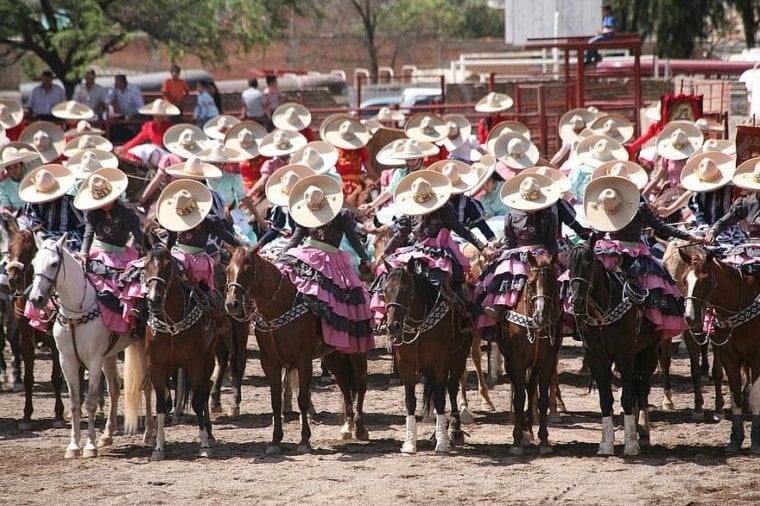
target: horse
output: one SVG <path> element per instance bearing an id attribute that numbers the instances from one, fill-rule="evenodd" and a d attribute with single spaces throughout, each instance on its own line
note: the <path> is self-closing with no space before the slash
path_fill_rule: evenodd
<path id="1" fill-rule="evenodd" d="M 237 248 L 228 267 L 228 282 L 225 306 L 228 314 L 236 318 L 250 318 L 254 325 L 256 338 L 261 352 L 261 364 L 270 387 L 274 426 L 272 440 L 265 450 L 267 454 L 279 454 L 283 437 L 282 420 L 282 371 L 286 368 L 295 368 L 298 372 L 298 400 L 301 422 L 301 439 L 297 449 L 299 453 L 307 453 L 311 451 L 308 415 L 312 374 L 312 359 L 323 357 L 325 365 L 334 376 L 343 396 L 343 425 L 341 429 L 342 439 L 369 440 L 369 435 L 364 422 L 363 406 L 367 383 L 367 353 L 342 354 L 322 341 L 321 319 L 300 303 L 298 291 L 287 275 L 280 271 L 276 265 L 260 257 L 256 249 Z M 354 398 L 357 407 L 354 414 Z"/>
<path id="2" fill-rule="evenodd" d="M 649 427 L 648 400 L 651 378 L 656 368 L 658 350 L 661 340 L 654 327 L 643 315 L 643 305 L 646 295 L 623 279 L 605 269 L 604 265 L 595 257 L 591 245 L 582 244 L 572 247 L 569 256 L 570 294 L 571 311 L 575 317 L 579 334 L 586 348 L 588 361 L 592 376 L 598 387 L 602 420 L 602 438 L 597 455 L 614 455 L 614 427 L 612 419 L 613 400 L 611 383 L 613 363 L 620 374 L 622 387 L 621 403 L 624 411 L 625 444 L 624 455 L 637 455 L 641 446 L 649 446 Z M 639 414 L 643 417 L 640 442 L 637 424 Z"/>
<path id="3" fill-rule="evenodd" d="M 559 293 L 556 269 L 556 255 L 548 258 L 528 256 L 530 269 L 525 288 L 520 294 L 515 309 L 505 313 L 505 321 L 500 322 L 508 332 L 498 340 L 499 349 L 506 358 L 506 368 L 512 385 L 514 417 L 513 444 L 509 453 L 516 455 L 523 455 L 523 439 L 526 434 L 532 439 L 534 392 L 538 389 L 539 428 L 540 450 L 541 454 L 552 453 L 552 448 L 548 439 L 547 420 L 550 387 L 557 365 L 557 357 L 561 343 L 558 326 L 559 316 Z M 526 395 L 528 400 L 527 417 L 525 411 Z"/>
<path id="4" fill-rule="evenodd" d="M 2 292 L 0 299 L 0 388 L 7 388 L 14 391 L 19 391 L 24 388 L 21 379 L 21 364 L 22 360 L 17 329 L 12 316 L 13 310 L 10 293 L 5 286 L 0 285 Z M 9 247 L 12 238 L 12 234 L 9 228 L 15 226 L 15 217 L 7 213 L 0 213 L 0 255 L 7 259 Z M 6 340 L 10 346 L 10 372 L 5 360 L 5 344 Z"/>
<path id="5" fill-rule="evenodd" d="M 426 390 L 431 392 L 436 414 L 436 453 L 447 454 L 450 450 L 450 444 L 459 445 L 464 444 L 464 434 L 461 429 L 461 421 L 457 403 L 459 382 L 465 370 L 466 360 L 470 350 L 471 337 L 469 333 L 460 333 L 457 328 L 457 315 L 446 299 L 443 286 L 433 287 L 420 273 L 420 261 L 415 259 L 403 266 L 395 267 L 386 265 L 388 273 L 385 284 L 386 326 L 404 387 L 407 416 L 405 440 L 400 451 L 405 454 L 413 454 L 417 452 L 416 409 L 415 381 L 417 372 L 422 373 L 426 379 Z M 448 390 L 451 407 L 450 437 L 446 430 L 445 417 L 445 397 Z"/>
<path id="6" fill-rule="evenodd" d="M 125 349 L 124 383 L 125 389 L 124 423 L 126 432 L 134 432 L 137 427 L 140 402 L 140 392 L 143 382 L 142 368 L 146 359 L 141 342 L 133 342 L 128 335 L 113 335 L 101 319 L 97 299 L 97 292 L 88 279 L 80 262 L 65 248 L 66 234 L 58 240 L 48 239 L 43 241 L 32 261 L 34 277 L 28 297 L 35 309 L 42 309 L 55 293 L 57 312 L 53 321 L 53 334 L 59 354 L 61 366 L 68 386 L 71 415 L 71 437 L 64 458 L 74 458 L 82 454 L 85 458 L 96 457 L 98 453 L 98 446 L 110 445 L 115 432 L 119 392 L 119 380 L 116 365 L 116 354 Z M 95 440 L 95 414 L 101 386 L 101 370 L 105 375 L 108 387 L 110 406 L 105 429 L 96 447 Z M 89 384 L 86 405 L 88 416 L 87 440 L 83 451 L 79 450 L 81 413 L 80 386 L 80 364 L 89 370 Z M 150 411 L 150 390 L 145 388 L 146 409 L 144 442 L 149 444 L 153 437 L 153 421 Z"/>
<path id="7" fill-rule="evenodd" d="M 732 426 L 729 442 L 725 449 L 726 453 L 732 454 L 740 452 L 744 437 L 742 410 L 744 398 L 742 375 L 743 368 L 749 368 L 749 390 L 748 401 L 752 416 L 751 435 L 751 453 L 760 455 L 760 348 L 755 323 L 760 312 L 760 281 L 755 276 L 743 274 L 739 268 L 717 260 L 713 253 L 697 248 L 689 252 L 682 250 L 680 254 L 683 260 L 690 265 L 685 277 L 687 288 L 685 319 L 693 333 L 706 336 L 715 346 L 728 379 L 732 398 Z M 709 315 L 708 331 L 704 332 L 703 327 L 706 315 Z"/>

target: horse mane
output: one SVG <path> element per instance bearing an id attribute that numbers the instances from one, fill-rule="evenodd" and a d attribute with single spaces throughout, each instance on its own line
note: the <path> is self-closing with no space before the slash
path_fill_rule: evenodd
<path id="1" fill-rule="evenodd" d="M 594 260 L 593 254 L 590 247 L 584 244 L 579 244 L 572 248 L 568 256 L 568 265 L 570 273 L 578 273 L 591 262 Z"/>
<path id="2" fill-rule="evenodd" d="M 27 229 L 18 231 L 13 235 L 8 247 L 9 257 L 22 262 L 25 263 L 33 257 L 37 250 L 36 241 L 33 234 L 30 230 Z"/>

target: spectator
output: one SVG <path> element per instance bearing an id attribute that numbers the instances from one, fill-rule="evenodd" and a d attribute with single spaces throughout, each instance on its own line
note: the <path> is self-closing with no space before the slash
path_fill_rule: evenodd
<path id="1" fill-rule="evenodd" d="M 222 98 L 214 81 L 210 80 L 208 83 L 208 90 L 213 99 L 218 110 L 219 114 L 223 114 L 222 102 Z"/>
<path id="2" fill-rule="evenodd" d="M 217 107 L 212 96 L 209 91 L 209 80 L 202 80 L 198 82 L 196 104 L 193 115 L 194 121 L 202 128 L 209 119 L 219 116 L 220 112 Z"/>
<path id="3" fill-rule="evenodd" d="M 102 119 L 107 102 L 107 90 L 102 86 L 98 85 L 95 81 L 96 74 L 94 70 L 90 69 L 85 73 L 84 82 L 78 84 L 74 91 L 73 100 L 86 105 L 94 111 L 98 119 Z"/>
<path id="4" fill-rule="evenodd" d="M 133 84 L 128 83 L 125 75 L 119 74 L 114 77 L 114 88 L 110 90 L 107 100 L 109 104 L 115 104 L 118 110 L 116 118 L 129 121 L 136 121 L 141 119 L 139 109 L 144 106 L 144 100 L 140 89 Z M 120 124 L 111 127 L 111 140 L 117 142 L 123 142 L 132 138 L 139 130 L 139 126 Z"/>
<path id="5" fill-rule="evenodd" d="M 66 100 L 65 90 L 62 87 L 53 83 L 53 73 L 48 70 L 42 73 L 41 81 L 40 85 L 34 88 L 32 92 L 27 106 L 33 120 L 57 121 L 52 114 L 52 108 L 56 105 Z"/>
<path id="6" fill-rule="evenodd" d="M 612 9 L 610 5 L 606 5 L 602 7 L 602 26 L 601 30 L 597 30 L 597 35 L 589 40 L 589 43 L 596 43 L 607 40 L 613 39 L 615 32 L 615 19 L 612 15 Z M 601 55 L 595 49 L 589 49 L 586 54 L 584 63 L 587 65 L 592 63 L 596 64 L 602 60 Z"/>
<path id="7" fill-rule="evenodd" d="M 188 84 L 186 81 L 180 78 L 181 68 L 174 64 L 170 69 L 170 77 L 163 82 L 161 90 L 164 100 L 176 106 L 181 111 L 183 110 L 183 103 L 185 98 L 190 92 Z M 181 122 L 181 112 L 179 118 L 171 118 Z"/>
<path id="8" fill-rule="evenodd" d="M 267 117 L 265 113 L 264 95 L 258 88 L 258 84 L 257 79 L 253 78 L 248 80 L 248 88 L 242 92 L 241 97 L 244 109 L 241 115 L 241 119 L 253 120 L 265 126 L 267 123 Z"/>
<path id="9" fill-rule="evenodd" d="M 280 91 L 278 87 L 277 77 L 273 75 L 267 75 L 266 80 L 267 88 L 263 91 L 264 99 L 264 112 L 267 117 L 267 122 L 266 126 L 268 131 L 271 132 L 274 128 L 274 124 L 272 123 L 271 116 L 277 107 L 286 100 L 285 94 Z"/>

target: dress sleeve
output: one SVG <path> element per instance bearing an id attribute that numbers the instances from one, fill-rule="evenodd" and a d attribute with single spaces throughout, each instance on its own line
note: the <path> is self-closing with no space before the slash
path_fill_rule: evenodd
<path id="1" fill-rule="evenodd" d="M 308 235 L 308 229 L 298 224 L 294 233 L 289 241 L 285 246 L 282 251 L 284 253 L 293 248 L 299 246 Z"/>
<path id="2" fill-rule="evenodd" d="M 457 214 L 451 205 L 448 204 L 441 209 L 441 216 L 445 226 L 458 234 L 458 235 L 472 244 L 479 250 L 484 249 L 485 245 L 462 223 L 457 218 Z"/>
<path id="3" fill-rule="evenodd" d="M 144 236 L 143 231 L 140 220 L 136 213 L 130 209 L 126 209 L 126 213 L 124 222 L 125 226 L 131 233 L 134 238 L 134 242 L 142 246 L 144 243 Z"/>
<path id="4" fill-rule="evenodd" d="M 347 210 L 342 210 L 339 216 L 343 232 L 351 245 L 362 261 L 367 262 L 369 261 L 369 257 L 364 246 L 360 240 L 356 231 L 356 223 Z"/>
<path id="5" fill-rule="evenodd" d="M 258 246 L 262 247 L 276 239 L 282 232 L 286 223 L 286 216 L 281 207 L 279 206 L 274 206 L 271 214 L 270 227 L 264 234 L 259 241 Z"/>
<path id="6" fill-rule="evenodd" d="M 150 139 L 149 128 L 150 122 L 145 122 L 140 131 L 137 135 L 127 142 L 122 146 L 124 150 L 128 150 L 136 146 L 141 144 Z"/>
<path id="7" fill-rule="evenodd" d="M 558 251 L 557 240 L 556 233 L 558 229 L 558 215 L 549 210 L 545 210 L 546 222 L 547 224 L 544 228 L 543 241 L 546 248 L 549 253 L 554 253 Z"/>
<path id="8" fill-rule="evenodd" d="M 568 202 L 564 200 L 560 200 L 558 203 L 558 212 L 559 222 L 566 225 L 572 229 L 578 236 L 583 238 L 588 237 L 590 230 L 582 226 L 576 219 L 574 210 Z"/>
<path id="9" fill-rule="evenodd" d="M 638 215 L 639 217 L 645 225 L 649 226 L 658 234 L 663 237 L 668 238 L 675 237 L 675 238 L 687 240 L 691 238 L 690 234 L 664 222 L 654 214 L 648 204 L 644 202 L 639 203 Z"/>
<path id="10" fill-rule="evenodd" d="M 687 207 L 691 210 L 695 220 L 697 226 L 702 226 L 707 225 L 705 218 L 705 214 L 703 209 L 698 200 L 699 194 L 696 193 L 691 196 L 687 202 Z"/>
<path id="11" fill-rule="evenodd" d="M 715 223 L 710 230 L 713 237 L 716 237 L 730 227 L 737 224 L 742 220 L 746 219 L 748 212 L 745 198 L 740 198 L 734 202 L 728 212 Z"/>
<path id="12" fill-rule="evenodd" d="M 85 212 L 85 228 L 80 253 L 86 257 L 89 256 L 89 252 L 91 247 L 94 235 L 94 227 L 92 221 L 94 217 L 92 211 Z"/>
<path id="13" fill-rule="evenodd" d="M 234 247 L 240 246 L 240 242 L 234 234 L 223 222 L 223 220 L 218 217 L 209 214 L 207 218 L 211 231 L 219 237 L 224 242 Z"/>

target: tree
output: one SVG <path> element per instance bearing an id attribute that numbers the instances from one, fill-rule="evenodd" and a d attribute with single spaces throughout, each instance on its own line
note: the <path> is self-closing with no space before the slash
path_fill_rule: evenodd
<path id="1" fill-rule="evenodd" d="M 758 0 L 727 0 L 727 3 L 738 10 L 742 20 L 746 47 L 751 48 L 755 47 L 756 42 L 757 30 L 760 6 Z"/>
<path id="2" fill-rule="evenodd" d="M 204 64 L 219 65 L 226 63 L 226 44 L 231 41 L 240 49 L 247 52 L 254 46 L 268 44 L 283 26 L 291 10 L 301 13 L 303 8 L 312 4 L 312 0 L 137 0 L 129 2 L 113 0 L 7 0 L 0 3 L 0 56 L 11 57 L 17 60 L 25 55 L 32 54 L 41 60 L 63 82 L 68 97 L 88 67 L 104 55 L 122 50 L 136 33 L 144 33 L 154 41 L 167 47 L 175 57 L 187 52 L 198 56 Z"/>

